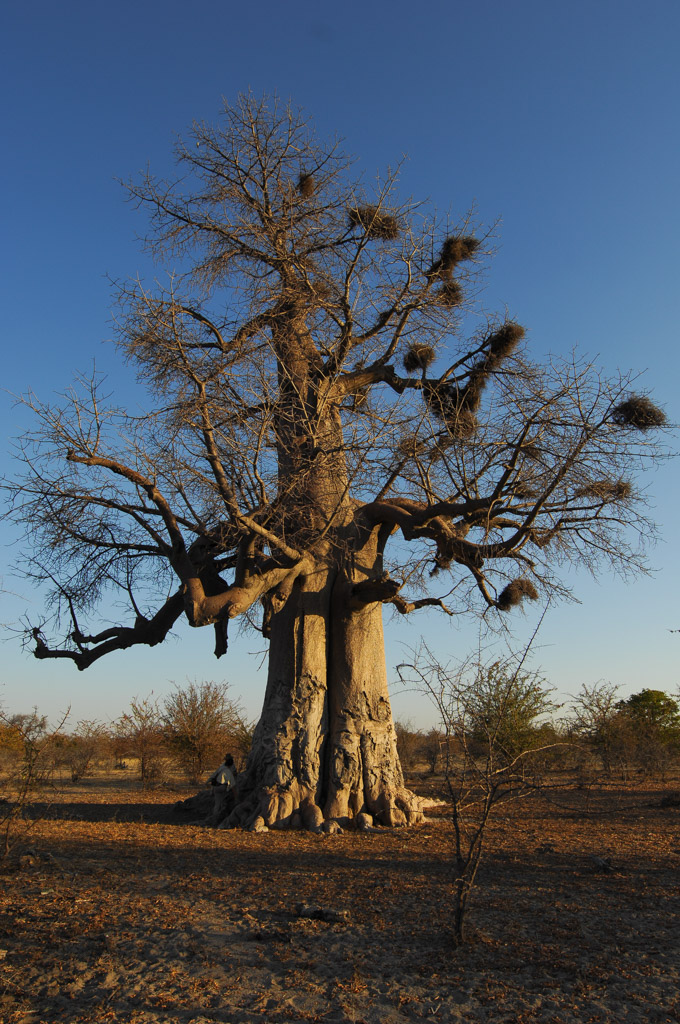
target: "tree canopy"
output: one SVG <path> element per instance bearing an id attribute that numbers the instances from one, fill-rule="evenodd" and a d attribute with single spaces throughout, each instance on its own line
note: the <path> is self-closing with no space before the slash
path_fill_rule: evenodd
<path id="1" fill-rule="evenodd" d="M 646 688 L 626 699 L 618 702 L 616 706 L 619 712 L 627 716 L 636 727 L 643 729 L 650 729 L 662 734 L 680 734 L 680 706 L 678 701 L 669 696 L 664 691 Z"/>
<path id="2" fill-rule="evenodd" d="M 116 647 L 160 641 L 183 611 L 194 625 L 223 623 L 259 602 L 284 601 L 296 575 L 329 556 L 329 535 L 343 520 L 350 498 L 368 524 L 381 523 L 386 536 L 398 531 L 416 549 L 375 587 L 375 596 L 408 611 L 431 585 L 459 601 L 470 580 L 485 606 L 506 610 L 545 587 L 560 589 L 551 567 L 565 559 L 626 569 L 640 566 L 630 535 L 648 533 L 629 474 L 637 456 L 650 451 L 649 428 L 664 424 L 664 414 L 620 377 L 605 382 L 572 357 L 537 367 L 524 352 L 524 329 L 512 320 L 483 317 L 472 337 L 459 335 L 466 318 L 465 286 L 484 250 L 468 228 L 434 220 L 415 203 L 398 204 L 394 174 L 371 190 L 351 177 L 352 165 L 337 143 L 321 144 L 298 112 L 249 97 L 225 111 L 218 128 L 198 122 L 176 152 L 182 175 L 174 182 L 147 178 L 129 186 L 130 195 L 149 215 L 148 249 L 169 268 L 166 287 L 150 291 L 138 284 L 120 287 L 119 345 L 132 368 L 149 386 L 155 405 L 140 417 L 107 405 L 95 388 L 73 390 L 65 407 L 38 406 L 41 428 L 25 444 L 30 477 L 20 483 L 15 511 L 30 530 L 33 576 L 54 586 L 53 599 L 73 617 L 65 645 L 55 650 L 36 629 L 37 656 L 70 656 L 81 669 Z M 76 613 L 92 608 L 108 585 L 129 594 L 133 624 L 91 635 L 82 630 Z M 141 595 L 174 588 L 175 592 L 151 610 Z M 430 579 L 449 569 L 446 583 Z"/>

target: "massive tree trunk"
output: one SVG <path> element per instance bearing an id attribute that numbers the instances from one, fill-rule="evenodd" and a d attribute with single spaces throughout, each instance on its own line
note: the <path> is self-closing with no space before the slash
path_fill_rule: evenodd
<path id="1" fill-rule="evenodd" d="M 325 818 L 347 824 L 359 814 L 370 815 L 379 825 L 396 826 L 415 823 L 423 818 L 420 800 L 405 787 L 396 745 L 396 736 L 388 693 L 381 604 L 373 603 L 358 608 L 353 606 L 350 580 L 341 577 L 335 584 L 332 611 L 332 656 L 329 667 L 329 727 L 325 807 Z"/>
<path id="2" fill-rule="evenodd" d="M 299 576 L 284 601 L 270 605 L 268 624 L 270 643 L 268 679 L 262 716 L 257 727 L 245 776 L 239 781 L 237 801 L 226 825 L 321 828 L 325 823 L 403 825 L 423 818 L 418 799 L 404 787 L 388 693 L 380 595 L 360 589 L 382 577 L 382 549 L 386 538 L 379 529 L 362 522 L 359 509 L 350 499 L 340 412 L 312 381 L 319 359 L 302 316 L 293 309 L 289 320 L 282 317 L 274 336 L 279 352 L 280 388 L 290 401 L 276 419 L 280 490 L 290 514 L 285 522 L 286 535 L 303 551 L 314 532 L 319 540 L 311 542 L 315 569 Z"/>
<path id="3" fill-rule="evenodd" d="M 343 566 L 319 571 L 298 581 L 283 608 L 271 619 L 269 670 L 263 713 L 258 724 L 246 772 L 239 782 L 237 804 L 225 824 L 318 829 L 326 823 L 396 826 L 419 822 L 423 816 L 419 799 L 404 787 L 387 687 L 381 602 L 364 603 L 356 597 L 354 586 L 376 571 L 377 530 L 357 549 L 357 530 L 352 528 L 355 547 Z"/>

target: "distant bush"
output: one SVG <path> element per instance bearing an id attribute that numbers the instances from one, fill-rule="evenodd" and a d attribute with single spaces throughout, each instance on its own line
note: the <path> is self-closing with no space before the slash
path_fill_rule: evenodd
<path id="1" fill-rule="evenodd" d="M 574 736 L 599 759 L 605 771 L 610 775 L 615 769 L 625 775 L 632 768 L 648 774 L 664 775 L 680 751 L 680 704 L 661 690 L 644 689 L 626 699 L 618 699 L 619 688 L 610 683 L 600 682 L 591 686 L 583 685 L 573 704 L 572 732 Z"/>
<path id="2" fill-rule="evenodd" d="M 72 781 L 76 783 L 87 777 L 91 777 L 107 752 L 108 744 L 108 734 L 104 725 L 96 721 L 84 720 L 78 722 L 76 728 L 71 734 L 64 736 L 59 736 L 55 745 L 59 763 L 66 766 L 70 772 Z"/>
<path id="3" fill-rule="evenodd" d="M 617 700 L 618 688 L 610 683 L 603 681 L 590 685 L 584 683 L 572 703 L 571 733 L 574 739 L 588 746 L 600 761 L 603 769 L 611 774 L 620 746 L 620 731 L 617 719 Z"/>
<path id="4" fill-rule="evenodd" d="M 397 720 L 394 724 L 396 734 L 398 755 L 403 768 L 413 769 L 422 758 L 423 734 L 414 728 L 413 724 L 410 720 L 404 721 Z"/>
<path id="5" fill-rule="evenodd" d="M 474 749 L 486 754 L 489 748 L 493 749 L 497 756 L 512 761 L 523 752 L 542 746 L 541 730 L 543 726 L 540 720 L 557 709 L 549 696 L 550 691 L 544 679 L 534 673 L 512 673 L 505 662 L 497 661 L 478 669 L 474 683 L 468 689 L 466 701 L 467 726 Z M 547 742 L 556 742 L 553 737 Z"/>
<path id="6" fill-rule="evenodd" d="M 228 684 L 211 682 L 190 683 L 183 687 L 176 686 L 175 692 L 164 700 L 161 713 L 161 720 L 164 738 L 168 748 L 190 779 L 197 780 L 209 770 L 219 764 L 226 753 L 231 753 L 239 768 L 243 766 L 252 742 L 252 728 L 245 720 L 240 706 L 228 697 Z"/>
<path id="7" fill-rule="evenodd" d="M 622 731 L 627 730 L 632 741 L 635 759 L 638 765 L 648 773 L 653 772 L 663 775 L 680 750 L 680 707 L 677 701 L 660 690 L 645 689 L 617 703 L 618 718 Z"/>
<path id="8" fill-rule="evenodd" d="M 157 784 L 164 781 L 167 776 L 169 762 L 163 729 L 163 724 L 157 701 L 151 696 L 144 699 L 136 698 L 131 702 L 128 711 L 115 723 L 114 730 L 115 738 L 114 742 L 119 756 L 129 756 L 138 760 L 140 779 L 145 786 Z"/>
<path id="9" fill-rule="evenodd" d="M 0 749 L 8 755 L 0 785 L 0 859 L 7 857 L 17 837 L 23 836 L 33 823 L 25 815 L 25 811 L 35 790 L 50 780 L 53 768 L 52 746 L 54 737 L 63 725 L 65 718 L 56 730 L 49 732 L 47 719 L 34 708 L 31 713 L 8 716 L 0 713 Z"/>
<path id="10" fill-rule="evenodd" d="M 432 728 L 424 735 L 421 748 L 424 759 L 427 764 L 431 774 L 436 773 L 443 763 L 443 755 L 446 744 L 446 737 L 443 729 Z"/>
<path id="11" fill-rule="evenodd" d="M 5 772 L 11 770 L 22 756 L 24 747 L 20 730 L 8 720 L 0 722 L 0 772 Z"/>

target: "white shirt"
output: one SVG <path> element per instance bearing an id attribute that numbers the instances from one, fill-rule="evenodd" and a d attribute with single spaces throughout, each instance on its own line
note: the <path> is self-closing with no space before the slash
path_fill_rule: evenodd
<path id="1" fill-rule="evenodd" d="M 209 777 L 208 784 L 223 786 L 230 788 L 234 786 L 235 782 L 235 776 L 232 769 L 224 763 Z"/>

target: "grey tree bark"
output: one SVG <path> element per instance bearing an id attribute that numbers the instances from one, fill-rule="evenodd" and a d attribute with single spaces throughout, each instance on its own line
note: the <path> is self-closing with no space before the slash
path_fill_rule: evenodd
<path id="1" fill-rule="evenodd" d="M 370 582 L 381 566 L 376 527 L 352 554 L 353 570 L 346 566 L 317 571 L 297 582 L 285 605 L 271 619 L 268 679 L 263 713 L 256 730 L 245 778 L 239 781 L 239 801 L 225 824 L 251 826 L 259 819 L 267 826 L 315 829 L 332 820 L 345 828 L 361 814 L 361 821 L 390 826 L 414 824 L 424 817 L 420 800 L 406 788 L 399 759 L 388 691 L 381 602 L 364 602 L 355 585 Z M 353 524 L 338 540 L 345 551 L 351 539 L 361 542 Z"/>

